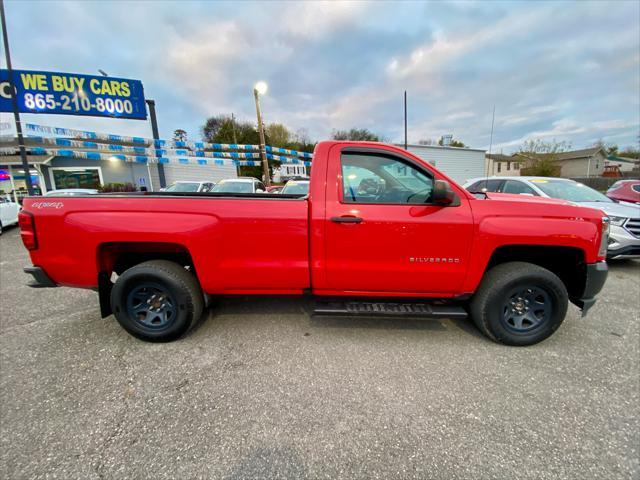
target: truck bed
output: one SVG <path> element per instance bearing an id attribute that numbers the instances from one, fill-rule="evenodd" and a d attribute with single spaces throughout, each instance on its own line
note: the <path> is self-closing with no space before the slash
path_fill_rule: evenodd
<path id="1" fill-rule="evenodd" d="M 204 291 L 210 293 L 299 293 L 309 287 L 308 216 L 308 202 L 302 197 L 266 194 L 236 195 L 214 193 L 183 195 L 156 193 L 152 194 L 114 194 L 68 197 L 28 198 L 24 207 L 35 213 L 39 246 L 32 254 L 33 265 L 46 264 L 48 275 L 59 285 L 92 288 L 97 286 L 97 275 L 112 259 L 116 250 L 124 248 L 137 248 L 141 251 L 182 251 L 186 247 Z M 78 273 L 78 264 L 87 267 Z"/>

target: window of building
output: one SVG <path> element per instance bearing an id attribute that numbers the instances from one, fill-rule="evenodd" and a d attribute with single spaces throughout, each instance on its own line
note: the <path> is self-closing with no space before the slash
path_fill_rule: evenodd
<path id="1" fill-rule="evenodd" d="M 397 157 L 377 154 L 344 153 L 341 158 L 342 168 L 343 200 L 346 203 L 418 204 L 430 203 L 433 186 L 433 177 L 408 161 L 404 161 Z"/>
<path id="2" fill-rule="evenodd" d="M 81 168 L 51 168 L 53 188 L 56 189 L 83 188 L 93 189 L 101 187 L 101 173 L 99 168 Z"/>
<path id="3" fill-rule="evenodd" d="M 501 162 L 497 162 L 497 172 L 500 173 L 501 171 Z"/>

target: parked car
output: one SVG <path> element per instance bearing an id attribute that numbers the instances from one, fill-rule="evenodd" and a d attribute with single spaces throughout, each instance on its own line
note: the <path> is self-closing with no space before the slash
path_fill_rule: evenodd
<path id="1" fill-rule="evenodd" d="M 490 177 L 472 179 L 465 184 L 465 188 L 472 192 L 488 192 L 505 193 L 555 198 L 566 200 L 581 206 L 600 209 L 609 216 L 611 223 L 607 259 L 640 258 L 640 206 L 617 203 L 594 189 L 569 179 L 542 177 Z"/>
<path id="2" fill-rule="evenodd" d="M 283 194 L 306 195 L 309 193 L 309 187 L 310 183 L 308 180 L 302 181 L 297 181 L 289 180 L 285 185 L 281 193 Z"/>
<path id="3" fill-rule="evenodd" d="M 209 181 L 178 181 L 173 183 L 169 186 L 161 189 L 161 191 L 168 192 L 182 192 L 186 193 L 190 192 L 195 193 L 200 193 L 209 192 L 215 186 L 215 182 Z"/>
<path id="4" fill-rule="evenodd" d="M 606 193 L 606 196 L 615 201 L 622 201 L 631 203 L 640 204 L 640 180 L 620 180 L 613 184 Z"/>
<path id="5" fill-rule="evenodd" d="M 5 197 L 0 197 L 0 236 L 6 227 L 17 224 L 19 216 L 20 206 L 19 204 Z"/>
<path id="6" fill-rule="evenodd" d="M 258 179 L 251 177 L 240 177 L 240 178 L 221 180 L 211 191 L 215 193 L 263 193 L 267 191 L 263 183 Z"/>
<path id="7" fill-rule="evenodd" d="M 318 296 L 316 314 L 343 315 L 389 315 L 464 319 L 469 313 L 479 330 L 494 341 L 512 345 L 529 345 L 542 341 L 560 327 L 570 301 L 587 313 L 607 277 L 606 252 L 609 220 L 601 211 L 550 198 L 494 194 L 472 195 L 420 157 L 395 146 L 373 142 L 327 141 L 316 146 L 308 196 L 255 195 L 245 187 L 237 194 L 211 192 L 197 198 L 166 197 L 160 202 L 155 194 L 69 198 L 52 205 L 28 197 L 20 217 L 21 237 L 34 266 L 24 269 L 34 277 L 35 286 L 68 286 L 97 290 L 102 316 L 114 315 L 124 330 L 148 342 L 177 340 L 198 322 L 206 302 L 215 295 L 300 295 L 311 293 Z M 234 187 L 248 182 L 230 180 Z M 358 188 L 375 182 L 376 188 Z"/>
<path id="8" fill-rule="evenodd" d="M 52 190 L 45 193 L 44 196 L 71 196 L 88 195 L 92 195 L 100 193 L 97 189 L 91 189 L 73 188 L 70 189 L 62 189 Z"/>

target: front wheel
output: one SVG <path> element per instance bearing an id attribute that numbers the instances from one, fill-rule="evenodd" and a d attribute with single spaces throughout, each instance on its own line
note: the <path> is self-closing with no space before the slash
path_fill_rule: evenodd
<path id="1" fill-rule="evenodd" d="M 566 315 L 568 304 L 568 295 L 565 285 L 554 273 L 537 265 L 523 262 L 509 262 L 495 267 L 486 273 L 471 303 L 471 316 L 478 329 L 488 337 L 500 343 L 518 346 L 532 345 L 549 337 L 560 326 Z"/>
<path id="2" fill-rule="evenodd" d="M 117 280 L 111 292 L 111 307 L 117 320 L 124 329 L 132 335 L 142 340 L 154 342 L 165 342 L 177 339 L 186 333 L 191 327 L 195 325 L 202 314 L 204 304 L 202 291 L 195 276 L 176 263 L 164 260 L 155 260 L 141 263 L 125 271 Z"/>

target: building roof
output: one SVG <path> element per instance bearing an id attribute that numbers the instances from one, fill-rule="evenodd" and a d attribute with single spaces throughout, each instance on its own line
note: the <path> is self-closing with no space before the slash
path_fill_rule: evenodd
<path id="1" fill-rule="evenodd" d="M 409 144 L 407 144 L 407 148 L 418 148 L 423 149 L 442 150 L 465 151 L 487 152 L 483 149 L 470 148 L 466 147 L 456 147 L 436 145 Z M 394 143 L 395 146 L 400 147 L 404 147 L 404 143 Z"/>
<path id="2" fill-rule="evenodd" d="M 555 154 L 556 160 L 569 160 L 587 158 L 592 157 L 603 149 L 600 147 L 594 147 L 590 148 L 564 152 L 560 152 Z"/>
<path id="3" fill-rule="evenodd" d="M 633 164 L 640 163 L 640 159 L 638 159 L 627 157 L 623 157 L 615 155 L 610 155 L 606 158 L 609 160 L 618 162 L 629 163 Z"/>
<path id="4" fill-rule="evenodd" d="M 511 162 L 518 161 L 518 159 L 508 155 L 500 154 L 485 154 L 486 158 L 499 162 Z"/>

